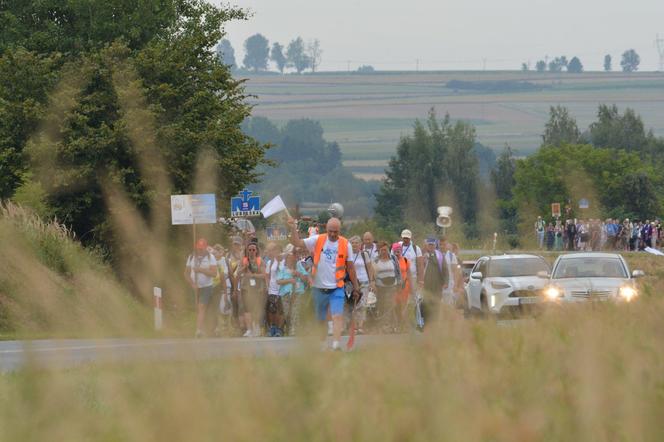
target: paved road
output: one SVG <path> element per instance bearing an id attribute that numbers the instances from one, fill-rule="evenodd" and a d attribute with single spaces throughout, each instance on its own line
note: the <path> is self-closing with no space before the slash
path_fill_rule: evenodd
<path id="1" fill-rule="evenodd" d="M 201 360 L 243 355 L 277 355 L 310 350 L 320 351 L 322 343 L 314 339 L 284 338 L 269 338 L 244 338 L 190 339 L 110 339 L 88 340 L 84 339 L 66 340 L 0 341 L 0 372 L 8 372 L 17 370 L 29 365 L 33 367 L 66 368 L 93 362 L 110 363 L 151 360 L 187 360 L 196 359 Z M 356 340 L 356 349 L 371 345 L 382 345 L 401 340 L 412 339 L 412 335 L 401 335 L 377 336 L 358 336 Z"/>

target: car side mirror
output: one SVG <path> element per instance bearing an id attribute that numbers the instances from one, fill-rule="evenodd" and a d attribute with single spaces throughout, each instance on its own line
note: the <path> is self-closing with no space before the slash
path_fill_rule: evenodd
<path id="1" fill-rule="evenodd" d="M 482 272 L 474 272 L 470 275 L 471 279 L 475 279 L 480 280 L 484 277 L 483 276 Z"/>
<path id="2" fill-rule="evenodd" d="M 538 271 L 536 275 L 537 275 L 538 278 L 547 279 L 551 278 L 550 277 L 549 273 L 546 271 Z"/>
<path id="3" fill-rule="evenodd" d="M 645 272 L 641 270 L 634 270 L 632 273 L 632 278 L 640 278 L 645 276 Z"/>

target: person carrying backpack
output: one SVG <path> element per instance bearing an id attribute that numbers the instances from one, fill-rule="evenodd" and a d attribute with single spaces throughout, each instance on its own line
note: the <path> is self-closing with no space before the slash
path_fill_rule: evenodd
<path id="1" fill-rule="evenodd" d="M 396 258 L 390 254 L 388 242 L 380 241 L 378 245 L 378 257 L 374 260 L 373 265 L 375 273 L 377 293 L 377 308 L 380 315 L 383 316 L 386 325 L 393 330 L 396 325 L 396 299 L 397 291 L 402 289 L 402 279 L 400 265 Z"/>
<path id="2" fill-rule="evenodd" d="M 213 296 L 214 290 L 214 279 L 217 275 L 217 262 L 214 256 L 208 249 L 208 244 L 205 238 L 201 238 L 196 241 L 194 253 L 188 256 L 184 273 L 185 278 L 189 284 L 196 292 L 196 309 L 197 313 L 195 338 L 200 338 L 205 336 L 204 329 L 204 325 L 207 308 Z"/>

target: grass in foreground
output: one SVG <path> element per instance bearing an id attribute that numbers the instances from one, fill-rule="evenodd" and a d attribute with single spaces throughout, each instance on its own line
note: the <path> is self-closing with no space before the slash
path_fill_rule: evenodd
<path id="1" fill-rule="evenodd" d="M 385 345 L 346 354 L 324 353 L 304 346 L 302 352 L 288 356 L 243 357 L 211 362 L 166 362 L 106 367 L 93 366 L 65 371 L 32 371 L 0 376 L 0 440 L 134 440 L 138 441 L 229 440 L 323 441 L 328 440 L 417 440 L 558 441 L 581 440 L 662 440 L 661 417 L 664 413 L 664 324 L 664 301 L 647 295 L 638 304 L 619 306 L 604 304 L 547 313 L 536 321 L 506 328 L 490 321 L 468 321 L 449 311 L 439 328 L 400 344 Z"/>

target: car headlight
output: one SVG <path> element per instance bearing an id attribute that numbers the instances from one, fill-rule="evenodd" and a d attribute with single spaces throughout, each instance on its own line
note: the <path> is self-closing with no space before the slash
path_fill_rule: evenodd
<path id="1" fill-rule="evenodd" d="M 619 295 L 624 299 L 629 302 L 630 301 L 637 296 L 637 291 L 632 287 L 628 286 L 624 286 L 619 289 Z"/>
<path id="2" fill-rule="evenodd" d="M 555 300 L 562 296 L 562 292 L 559 288 L 552 286 L 548 287 L 543 291 L 548 300 Z"/>
<path id="3" fill-rule="evenodd" d="M 491 288 L 499 290 L 509 288 L 510 286 L 509 284 L 501 282 L 491 282 Z"/>

